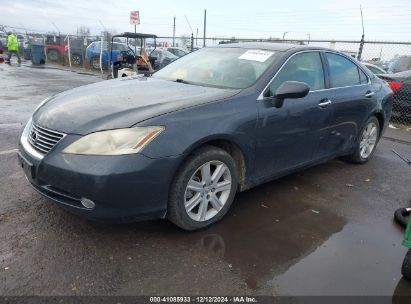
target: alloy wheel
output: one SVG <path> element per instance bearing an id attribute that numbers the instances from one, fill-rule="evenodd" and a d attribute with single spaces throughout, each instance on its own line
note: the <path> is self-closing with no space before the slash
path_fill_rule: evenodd
<path id="1" fill-rule="evenodd" d="M 378 129 L 377 125 L 373 122 L 370 122 L 366 127 L 363 132 L 360 143 L 360 154 L 363 159 L 366 159 L 371 155 L 375 148 L 377 140 L 378 133 Z"/>
<path id="2" fill-rule="evenodd" d="M 222 210 L 230 195 L 232 183 L 232 177 L 228 166 L 222 162 L 217 160 L 213 160 L 201 165 L 190 178 L 186 187 L 184 198 L 185 209 L 190 218 L 199 222 L 207 221 L 214 217 Z"/>

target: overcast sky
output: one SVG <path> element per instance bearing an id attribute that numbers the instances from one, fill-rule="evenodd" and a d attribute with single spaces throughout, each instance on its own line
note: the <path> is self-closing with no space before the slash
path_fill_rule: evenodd
<path id="1" fill-rule="evenodd" d="M 163 0 L 120 0 L 72 0 L 68 1 L 52 0 L 0 0 L 0 24 L 20 28 L 45 32 L 56 31 L 55 26 L 63 33 L 75 34 L 78 26 L 83 25 L 89 27 L 93 35 L 98 34 L 103 30 L 103 26 L 118 32 L 133 31 L 133 27 L 129 23 L 129 14 L 131 10 L 140 10 L 141 22 L 137 32 L 152 33 L 163 36 L 172 36 L 173 17 L 176 16 L 176 36 L 192 33 L 186 21 L 185 15 L 191 24 L 195 35 L 198 27 L 200 38 L 203 34 L 203 11 L 207 8 L 207 37 L 263 38 L 280 37 L 287 31 L 286 38 L 305 39 L 310 35 L 312 39 L 361 39 L 360 3 L 363 8 L 366 39 L 411 41 L 411 0 L 293 0 L 289 1 L 255 0 L 251 1 L 239 0 L 175 0 L 171 1 Z"/>

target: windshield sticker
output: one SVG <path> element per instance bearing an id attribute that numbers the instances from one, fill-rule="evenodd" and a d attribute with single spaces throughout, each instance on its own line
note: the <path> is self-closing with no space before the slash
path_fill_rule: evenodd
<path id="1" fill-rule="evenodd" d="M 249 50 L 247 51 L 238 58 L 240 59 L 253 61 L 264 62 L 274 54 L 274 52 L 259 50 Z"/>

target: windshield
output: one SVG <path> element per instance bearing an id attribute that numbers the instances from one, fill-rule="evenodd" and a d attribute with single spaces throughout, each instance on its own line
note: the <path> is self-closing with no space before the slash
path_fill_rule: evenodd
<path id="1" fill-rule="evenodd" d="M 243 89 L 252 86 L 268 67 L 272 65 L 274 61 L 282 55 L 278 52 L 263 50 L 249 50 L 241 48 L 206 48 L 189 54 L 175 61 L 154 74 L 153 77 L 167 80 L 183 82 L 207 86 L 237 89 Z"/>

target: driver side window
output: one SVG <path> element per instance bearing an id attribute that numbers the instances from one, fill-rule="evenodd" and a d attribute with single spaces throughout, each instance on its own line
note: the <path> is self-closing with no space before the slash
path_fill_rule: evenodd
<path id="1" fill-rule="evenodd" d="M 307 52 L 305 53 L 298 54 L 290 58 L 287 63 L 283 67 L 271 83 L 269 93 L 272 97 L 273 96 L 281 84 L 286 81 L 297 81 L 306 83 L 310 87 L 310 91 L 319 90 L 325 88 L 325 81 L 323 68 L 321 58 L 319 52 Z"/>

